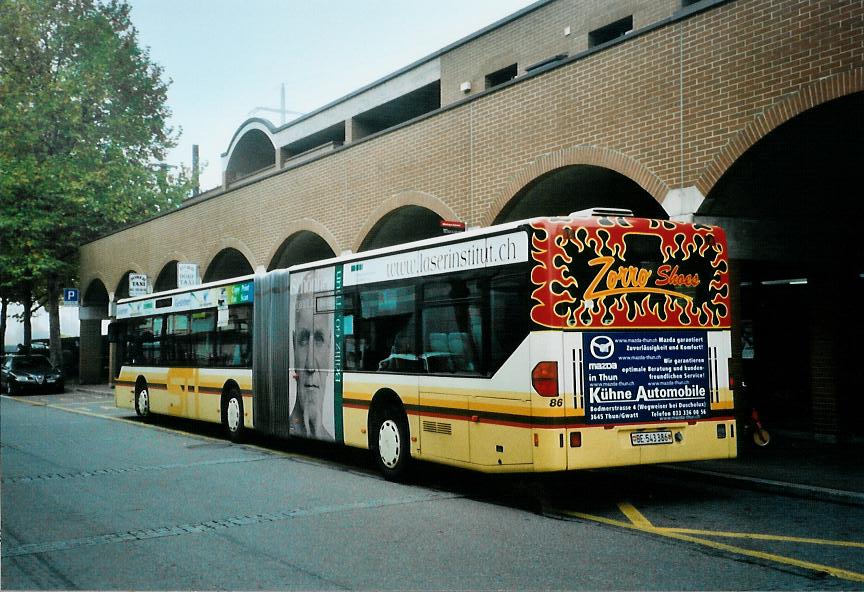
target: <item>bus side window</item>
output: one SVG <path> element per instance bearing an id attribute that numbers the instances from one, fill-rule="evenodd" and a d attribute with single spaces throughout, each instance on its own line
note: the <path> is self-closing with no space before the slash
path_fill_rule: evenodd
<path id="1" fill-rule="evenodd" d="M 164 318 L 163 316 L 145 318 L 141 326 L 140 341 L 140 360 L 137 364 L 148 365 L 158 365 L 162 363 L 162 335 Z"/>
<path id="2" fill-rule="evenodd" d="M 528 335 L 529 330 L 528 321 L 528 315 L 525 310 L 526 303 L 529 297 L 520 276 L 504 276 L 491 280 L 489 297 L 490 313 L 490 360 L 492 373 L 498 370 Z"/>
<path id="3" fill-rule="evenodd" d="M 214 357 L 216 312 L 213 310 L 192 312 L 191 329 L 191 356 L 193 363 L 197 366 L 206 366 L 213 365 Z"/>
<path id="4" fill-rule="evenodd" d="M 143 322 L 139 319 L 129 319 L 127 326 L 126 335 L 125 339 L 124 356 L 122 360 L 124 364 L 133 365 L 141 363 L 143 356 L 142 346 L 143 334 Z"/>
<path id="5" fill-rule="evenodd" d="M 251 367 L 252 335 L 252 308 L 248 305 L 239 305 L 230 307 L 228 326 L 217 328 L 217 339 L 215 364 L 224 367 Z"/>
<path id="6" fill-rule="evenodd" d="M 164 346 L 162 349 L 165 361 L 169 363 L 178 363 L 182 365 L 188 364 L 191 358 L 190 345 L 190 322 L 189 313 L 177 313 L 168 315 L 167 320 L 166 333 Z"/>
<path id="7" fill-rule="evenodd" d="M 412 284 L 380 289 L 365 289 L 359 293 L 359 307 L 355 309 L 353 317 L 353 341 L 355 345 L 354 358 L 359 370 L 401 372 L 417 372 L 422 366 L 416 354 L 415 317 L 415 288 Z"/>
<path id="8" fill-rule="evenodd" d="M 469 280 L 460 277 L 428 283 L 424 288 L 424 306 L 422 317 L 424 359 L 429 372 L 434 373 L 453 373 L 475 375 L 483 372 L 483 317 L 481 283 L 476 280 Z"/>

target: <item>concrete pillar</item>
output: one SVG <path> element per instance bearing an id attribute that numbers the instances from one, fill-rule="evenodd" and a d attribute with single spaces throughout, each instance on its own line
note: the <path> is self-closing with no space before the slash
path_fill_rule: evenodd
<path id="1" fill-rule="evenodd" d="M 102 352 L 101 320 L 80 320 L 80 345 L 79 378 L 81 384 L 93 384 L 106 382 L 108 378 L 103 372 L 102 363 L 103 359 Z"/>
<path id="2" fill-rule="evenodd" d="M 705 198 L 695 186 L 673 189 L 668 192 L 661 205 L 673 221 L 686 222 L 693 222 L 694 215 L 702 204 Z"/>
<path id="3" fill-rule="evenodd" d="M 731 348 L 732 358 L 730 362 L 730 371 L 735 383 L 735 388 L 739 389 L 744 377 L 742 359 L 742 331 L 741 327 L 742 319 L 741 293 L 740 282 L 742 262 L 737 260 L 730 260 L 729 276 L 731 317 Z M 736 409 L 739 403 L 736 395 Z"/>
<path id="4" fill-rule="evenodd" d="M 117 346 L 115 343 L 108 343 L 108 383 L 114 385 L 114 380 L 120 369 L 116 364 Z"/>
<path id="5" fill-rule="evenodd" d="M 369 133 L 359 121 L 354 118 L 351 118 L 345 121 L 345 143 L 348 144 L 369 135 Z"/>

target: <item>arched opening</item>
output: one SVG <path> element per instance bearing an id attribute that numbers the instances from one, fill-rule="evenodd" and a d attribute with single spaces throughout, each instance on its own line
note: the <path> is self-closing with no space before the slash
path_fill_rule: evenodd
<path id="1" fill-rule="evenodd" d="M 284 241 L 274 256 L 268 267 L 268 271 L 273 269 L 286 268 L 295 265 L 329 258 L 335 255 L 329 244 L 323 238 L 311 231 L 300 231 L 292 235 Z"/>
<path id="2" fill-rule="evenodd" d="M 84 292 L 82 300 L 82 308 L 92 308 L 104 311 L 104 317 L 107 318 L 109 299 L 109 294 L 103 282 L 98 279 L 93 279 Z"/>
<path id="3" fill-rule="evenodd" d="M 535 179 L 516 194 L 495 218 L 495 223 L 509 222 L 539 216 L 566 215 L 572 212 L 594 207 L 612 207 L 632 210 L 636 216 L 667 219 L 667 215 L 660 204 L 646 191 L 631 179 L 613 170 L 593 165 L 570 165 L 549 172 Z"/>
<path id="4" fill-rule="evenodd" d="M 266 133 L 256 128 L 248 131 L 240 138 L 231 154 L 226 170 L 226 175 L 229 181 L 238 179 L 275 165 L 275 148 Z"/>
<path id="5" fill-rule="evenodd" d="M 154 292 L 158 292 L 175 289 L 178 286 L 177 271 L 178 260 L 172 260 L 164 266 L 157 277 L 153 287 Z"/>
<path id="6" fill-rule="evenodd" d="M 364 239 L 359 250 L 364 251 L 443 235 L 440 223 L 442 219 L 438 214 L 431 210 L 420 206 L 410 205 L 400 207 L 389 213 L 376 223 Z"/>
<path id="7" fill-rule="evenodd" d="M 209 282 L 237 277 L 252 274 L 253 268 L 244 255 L 236 249 L 232 248 L 225 248 L 216 255 L 206 270 L 203 281 Z"/>
<path id="8" fill-rule="evenodd" d="M 834 439 L 864 434 L 855 418 L 864 412 L 864 402 L 855 389 L 864 378 L 860 361 L 863 351 L 858 337 L 864 329 L 864 318 L 859 307 L 864 298 L 864 246 L 857 223 L 864 213 L 860 195 L 860 168 L 864 155 L 861 139 L 864 135 L 864 93 L 856 93 L 808 110 L 773 130 L 742 155 L 711 190 L 700 210 L 700 219 L 726 227 L 730 240 L 730 255 L 740 275 L 740 321 L 743 377 L 749 384 L 750 403 L 759 407 L 766 420 L 775 426 Z"/>

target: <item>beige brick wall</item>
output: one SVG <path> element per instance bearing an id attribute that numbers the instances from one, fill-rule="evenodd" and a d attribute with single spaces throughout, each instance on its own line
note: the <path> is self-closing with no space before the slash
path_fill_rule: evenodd
<path id="1" fill-rule="evenodd" d="M 680 5 L 677 0 L 560 0 L 541 7 L 513 22 L 509 23 L 442 56 L 441 61 L 442 78 L 441 83 L 442 105 L 447 105 L 468 96 L 459 89 L 462 82 L 471 81 L 472 93 L 485 90 L 485 76 L 512 64 L 517 63 L 519 75 L 524 74 L 527 67 L 563 52 L 571 56 L 588 49 L 588 32 L 632 15 L 635 29 L 643 28 L 673 14 Z M 570 34 L 565 36 L 566 27 L 570 27 Z"/>
<path id="2" fill-rule="evenodd" d="M 109 292 L 130 268 L 155 278 L 166 263 L 174 259 L 199 263 L 203 271 L 219 250 L 227 246 L 238 248 L 256 265 L 266 266 L 279 245 L 292 233 L 305 228 L 321 234 L 337 251 L 356 247 L 387 204 L 419 203 L 440 212 L 451 212 L 472 225 L 489 223 L 527 181 L 563 163 L 599 164 L 626 174 L 661 202 L 669 189 L 696 185 L 705 195 L 733 161 L 768 131 L 802 111 L 836 97 L 864 90 L 864 6 L 861 1 L 736 0 L 630 39 L 614 47 L 340 151 L 81 247 L 81 287 L 101 278 Z M 575 8 L 586 2 L 560 0 L 447 55 L 447 77 L 459 72 L 481 72 L 501 56 L 506 44 L 530 32 L 539 39 L 513 51 L 541 59 L 559 51 L 554 43 L 587 43 L 587 31 L 632 12 L 636 28 L 674 13 L 679 3 L 666 0 L 660 2 L 588 1 L 598 9 L 581 18 Z M 571 38 L 563 38 L 563 25 L 571 24 Z"/>

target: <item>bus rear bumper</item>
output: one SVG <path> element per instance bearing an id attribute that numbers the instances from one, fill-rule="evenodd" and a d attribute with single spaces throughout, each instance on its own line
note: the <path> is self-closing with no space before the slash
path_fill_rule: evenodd
<path id="1" fill-rule="evenodd" d="M 601 426 L 567 430 L 567 435 L 564 440 L 567 448 L 567 470 L 677 462 L 732 458 L 737 456 L 737 433 L 733 417 L 689 422 L 650 425 Z M 579 432 L 579 437 L 572 436 L 572 432 Z"/>

